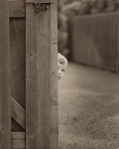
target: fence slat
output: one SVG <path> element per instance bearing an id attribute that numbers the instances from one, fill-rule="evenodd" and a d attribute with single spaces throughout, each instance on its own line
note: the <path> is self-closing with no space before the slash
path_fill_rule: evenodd
<path id="1" fill-rule="evenodd" d="M 51 50 L 50 57 L 50 137 L 49 148 L 47 149 L 58 149 L 58 92 L 57 75 L 57 1 L 55 0 L 53 0 L 53 5 L 51 5 L 50 10 L 50 52 Z"/>
<path id="2" fill-rule="evenodd" d="M 72 49 L 71 49 L 73 57 L 73 60 L 76 62 L 83 63 L 88 65 L 97 67 L 101 68 L 115 72 L 116 71 L 117 73 L 118 65 L 117 67 L 118 59 L 117 53 L 118 49 L 118 43 L 117 45 L 118 39 L 117 32 L 118 28 L 117 21 L 118 21 L 116 16 L 118 13 L 119 12 L 113 13 L 105 13 L 93 15 L 83 15 L 79 17 L 75 17 L 71 19 L 70 18 L 70 22 L 73 22 L 72 28 L 71 30 L 74 32 L 72 38 L 70 45 L 73 43 Z M 71 29 L 70 28 L 71 24 L 69 27 L 69 31 Z M 83 24 L 81 27 L 81 23 Z M 70 32 L 69 35 L 70 37 Z"/>
<path id="3" fill-rule="evenodd" d="M 118 43 L 119 39 L 119 13 L 117 13 L 117 35 L 116 39 L 117 37 L 116 50 L 116 72 L 119 72 L 119 41 Z"/>
<path id="4" fill-rule="evenodd" d="M 9 8 L 10 6 L 10 11 L 9 16 L 12 17 L 25 17 L 25 8 L 24 1 L 10 1 L 9 4 L 10 2 Z"/>
<path id="5" fill-rule="evenodd" d="M 51 21 L 50 20 L 53 16 L 57 12 L 51 13 L 51 9 L 50 7 L 56 7 L 56 6 L 53 2 L 53 6 L 49 6 L 49 8 L 47 11 L 36 12 L 35 9 L 34 5 L 26 5 L 26 148 L 29 149 L 33 149 L 33 148 L 37 149 L 41 148 L 42 149 L 49 149 L 50 143 L 50 128 L 52 124 L 52 122 L 50 125 L 50 116 L 52 115 L 52 111 L 50 111 L 51 100 L 51 96 L 50 85 L 53 80 L 50 80 L 52 76 L 51 75 L 51 70 L 53 70 L 57 67 L 50 69 L 55 66 L 50 66 L 51 62 L 51 58 L 56 55 L 56 49 L 53 48 L 54 54 L 51 51 L 50 46 L 51 44 L 56 45 L 56 40 L 54 35 L 51 40 L 50 37 L 50 32 L 56 34 L 56 27 L 53 29 L 54 26 L 50 25 Z M 52 75 L 56 75 L 56 72 L 52 71 Z M 55 19 L 54 17 L 54 23 L 55 21 L 56 17 Z"/>
<path id="6" fill-rule="evenodd" d="M 113 63 L 112 64 L 112 71 L 116 72 L 116 58 L 117 50 L 116 52 L 117 43 L 118 41 L 116 36 L 117 32 L 117 18 L 115 13 L 115 15 L 113 14 L 114 21 L 113 22 L 113 37 L 114 35 L 113 43 L 112 56 L 113 56 L 112 59 Z"/>
<path id="7" fill-rule="evenodd" d="M 0 0 L 0 149 L 11 149 L 11 120 L 10 103 L 10 49 L 9 44 L 10 46 L 9 37 L 9 5 L 8 1 L 6 1 Z"/>

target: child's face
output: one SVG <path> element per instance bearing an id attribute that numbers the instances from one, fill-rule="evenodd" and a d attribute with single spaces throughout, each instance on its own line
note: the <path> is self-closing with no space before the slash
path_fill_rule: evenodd
<path id="1" fill-rule="evenodd" d="M 63 77 L 64 73 L 65 73 L 66 65 L 65 65 L 58 63 L 58 80 L 59 80 Z"/>

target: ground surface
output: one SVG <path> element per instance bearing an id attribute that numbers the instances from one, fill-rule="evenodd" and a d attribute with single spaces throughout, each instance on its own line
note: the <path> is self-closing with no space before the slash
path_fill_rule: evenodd
<path id="1" fill-rule="evenodd" d="M 119 149 L 119 74 L 115 74 L 110 72 L 104 71 L 97 69 L 79 65 L 78 64 L 70 63 L 68 67 L 65 75 L 63 79 L 59 83 L 59 149 Z"/>

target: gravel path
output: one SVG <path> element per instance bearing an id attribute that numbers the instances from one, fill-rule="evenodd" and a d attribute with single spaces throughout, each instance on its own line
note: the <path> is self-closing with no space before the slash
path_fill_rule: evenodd
<path id="1" fill-rule="evenodd" d="M 73 63 L 70 63 L 68 67 L 65 75 L 63 79 L 59 83 L 59 149 L 119 149 L 119 74 L 115 74 L 107 71 L 103 71 L 98 69 L 84 66 Z"/>

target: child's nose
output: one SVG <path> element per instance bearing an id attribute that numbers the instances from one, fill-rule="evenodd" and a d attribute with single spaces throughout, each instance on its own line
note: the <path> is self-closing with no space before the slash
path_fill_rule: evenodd
<path id="1" fill-rule="evenodd" d="M 58 70 L 58 73 L 61 74 L 61 70 Z"/>

